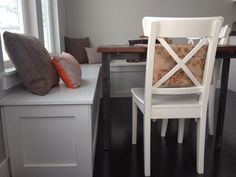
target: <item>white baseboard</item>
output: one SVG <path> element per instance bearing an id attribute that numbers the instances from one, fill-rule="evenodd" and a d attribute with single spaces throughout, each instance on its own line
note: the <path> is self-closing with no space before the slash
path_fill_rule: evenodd
<path id="1" fill-rule="evenodd" d="M 4 159 L 0 164 L 0 177 L 10 177 L 10 170 L 9 166 L 8 159 Z"/>

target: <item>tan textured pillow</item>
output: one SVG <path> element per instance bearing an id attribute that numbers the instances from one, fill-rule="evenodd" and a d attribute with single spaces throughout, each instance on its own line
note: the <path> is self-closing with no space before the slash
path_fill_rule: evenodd
<path id="1" fill-rule="evenodd" d="M 7 32 L 4 32 L 3 36 L 6 50 L 18 73 L 23 83 L 29 91 L 35 94 L 44 95 L 48 93 L 52 87 L 58 84 L 59 78 L 57 73 L 52 63 L 51 57 L 39 39 L 31 35 L 23 34 L 19 34 Z"/>
<path id="2" fill-rule="evenodd" d="M 90 64 L 94 64 L 101 63 L 102 61 L 102 54 L 97 52 L 95 48 L 91 48 L 85 47 L 86 55 L 87 53 L 88 63 Z"/>
<path id="3" fill-rule="evenodd" d="M 154 84 L 159 80 L 175 66 L 176 64 L 175 60 L 169 54 L 164 47 L 157 43 L 156 48 L 154 64 L 153 84 Z M 186 65 L 197 79 L 202 84 L 202 80 L 204 68 L 207 49 L 207 46 L 203 46 L 187 63 Z M 190 86 L 194 85 L 191 80 L 185 73 L 182 69 L 180 69 L 172 76 L 165 82 L 164 81 L 163 86 L 179 87 Z M 193 49 L 195 45 L 181 44 L 171 44 L 172 49 L 175 51 L 178 56 L 182 59 Z"/>
<path id="4" fill-rule="evenodd" d="M 65 51 L 75 57 L 75 58 L 80 64 L 87 63 L 88 63 L 88 61 L 87 56 L 85 51 L 85 47 L 89 47 L 89 38 L 80 38 L 80 39 L 66 37 L 64 38 L 65 42 Z"/>
<path id="5" fill-rule="evenodd" d="M 80 85 L 82 81 L 82 77 L 80 64 L 78 62 L 71 54 L 64 52 L 62 52 L 62 54 L 53 57 L 53 63 L 58 73 L 63 81 L 67 87 L 72 88 L 78 88 Z"/>

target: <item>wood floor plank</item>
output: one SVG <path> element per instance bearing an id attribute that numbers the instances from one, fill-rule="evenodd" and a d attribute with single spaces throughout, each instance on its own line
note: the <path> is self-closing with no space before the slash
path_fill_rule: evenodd
<path id="1" fill-rule="evenodd" d="M 183 144 L 177 144 L 177 120 L 171 120 L 168 126 L 166 138 L 161 138 L 160 133 L 161 125 L 161 121 L 152 122 L 152 131 L 151 136 L 152 145 L 151 149 L 152 175 L 154 177 L 197 177 L 201 176 L 208 177 L 233 177 L 236 173 L 236 116 L 236 92 L 229 91 L 227 100 L 226 113 L 224 132 L 223 145 L 221 150 L 216 150 L 214 147 L 214 137 L 206 135 L 205 175 L 198 175 L 195 168 L 196 162 L 196 122 L 191 120 L 186 121 L 186 125 Z M 137 145 L 132 147 L 131 142 L 131 98 L 113 98 L 111 106 L 111 152 L 103 151 L 102 136 L 102 128 L 101 119 L 100 119 L 98 140 L 94 172 L 94 177 L 143 177 L 143 144 L 142 115 L 139 111 Z"/>

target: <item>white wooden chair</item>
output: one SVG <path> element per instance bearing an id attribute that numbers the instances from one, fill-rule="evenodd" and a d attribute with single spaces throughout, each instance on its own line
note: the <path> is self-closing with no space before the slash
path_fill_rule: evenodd
<path id="1" fill-rule="evenodd" d="M 144 168 L 145 176 L 150 176 L 151 172 L 150 149 L 151 139 L 151 119 L 162 119 L 197 118 L 197 172 L 201 174 L 204 172 L 204 160 L 205 138 L 205 132 L 207 108 L 210 86 L 214 64 L 219 32 L 223 21 L 222 17 L 189 18 L 170 18 L 148 17 L 144 17 L 142 22 L 143 24 L 144 35 L 149 37 L 148 45 L 145 82 L 145 88 L 135 88 L 131 89 L 132 95 L 132 107 L 133 111 L 132 120 L 132 144 L 136 144 L 137 140 L 137 107 L 143 112 L 144 144 Z M 160 43 L 177 63 L 175 67 L 173 68 L 157 82 L 153 83 L 154 64 L 155 56 L 155 40 L 158 39 Z M 195 47 L 181 60 L 168 43 L 164 39 L 165 37 L 170 38 L 203 37 Z M 185 64 L 206 44 L 208 45 L 202 82 L 200 83 Z M 165 82 L 181 68 L 189 78 L 190 78 L 194 85 L 187 87 L 162 87 Z"/>
<path id="2" fill-rule="evenodd" d="M 217 116 L 214 116 L 215 110 L 215 93 L 217 81 L 221 75 L 220 73 L 220 69 L 222 65 L 222 60 L 216 60 L 215 63 L 213 72 L 213 76 L 210 89 L 209 103 L 208 106 L 208 123 L 209 133 L 210 135 L 214 135 L 214 127 L 215 117 Z M 228 25 L 224 25 L 226 26 L 222 27 L 220 32 L 218 45 L 224 45 L 228 44 L 229 40 L 229 35 L 231 30 L 229 26 Z"/>
<path id="3" fill-rule="evenodd" d="M 210 88 L 208 110 L 208 125 L 209 133 L 210 135 L 214 135 L 214 122 L 215 117 L 214 115 L 215 109 L 214 111 L 215 99 L 215 92 L 217 81 L 220 76 L 220 70 L 222 62 L 221 60 L 216 60 L 215 63 L 213 72 L 213 76 Z M 218 45 L 223 45 L 228 44 L 229 36 L 229 34 L 231 30 L 229 26 L 227 25 L 226 25 L 220 29 L 219 40 Z M 183 142 L 184 128 L 185 122 L 184 118 L 179 120 L 177 140 L 178 143 L 182 143 Z M 162 137 L 165 137 L 167 129 L 168 121 L 168 119 L 166 119 L 162 121 L 161 134 Z M 194 44 L 194 41 L 199 41 L 199 38 L 189 38 L 188 41 L 189 39 L 188 43 L 193 44 Z"/>

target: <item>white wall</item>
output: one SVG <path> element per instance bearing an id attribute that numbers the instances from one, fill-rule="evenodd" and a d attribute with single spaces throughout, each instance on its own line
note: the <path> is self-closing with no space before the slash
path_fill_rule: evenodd
<path id="1" fill-rule="evenodd" d="M 236 16 L 236 3 L 233 3 L 232 0 L 70 0 L 66 2 L 66 35 L 73 37 L 89 37 L 93 45 L 95 46 L 107 44 L 126 44 L 128 39 L 137 38 L 142 33 L 141 20 L 144 16 L 220 16 L 218 15 L 224 16 L 225 22 L 231 25 Z"/>
<path id="2" fill-rule="evenodd" d="M 223 16 L 225 20 L 224 24 L 228 24 L 231 26 L 232 22 L 236 20 L 236 3 L 233 3 L 232 0 L 70 0 L 65 2 L 66 13 L 65 19 L 66 23 L 65 34 L 71 37 L 89 37 L 92 46 L 96 47 L 100 45 L 115 44 L 127 44 L 129 39 L 136 39 L 142 32 L 141 21 L 144 16 L 194 16 Z M 232 80 L 236 73 L 231 69 L 230 72 L 229 89 L 236 91 L 236 80 Z M 236 67 L 236 61 L 232 63 L 231 67 Z"/>

